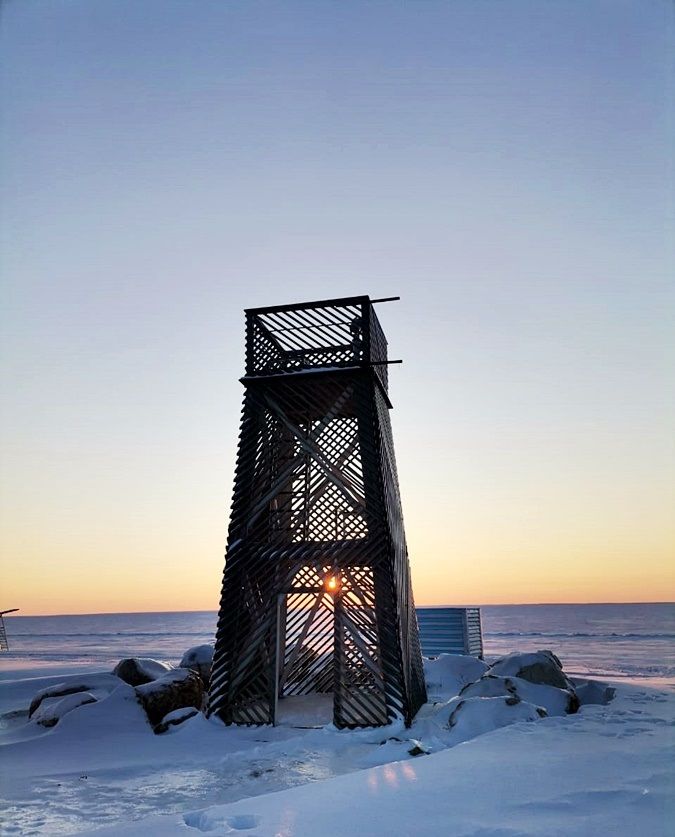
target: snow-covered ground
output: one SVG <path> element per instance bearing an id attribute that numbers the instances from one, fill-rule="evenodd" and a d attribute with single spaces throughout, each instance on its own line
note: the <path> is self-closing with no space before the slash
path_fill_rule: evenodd
<path id="1" fill-rule="evenodd" d="M 80 662 L 30 669 L 26 662 L 7 671 L 0 692 L 0 791 L 4 834 L 193 835 L 245 834 L 250 837 L 348 835 L 456 835 L 463 837 L 512 837 L 516 835 L 673 835 L 675 772 L 675 681 L 669 676 L 606 679 L 616 691 L 611 702 L 582 705 L 578 714 L 565 714 L 561 695 L 518 680 L 506 664 L 499 675 L 467 688 L 460 699 L 452 696 L 482 676 L 486 666 L 469 658 L 445 658 L 426 665 L 430 703 L 422 708 L 410 730 L 399 724 L 373 730 L 339 731 L 325 723 L 327 706 L 319 697 L 286 704 L 279 727 L 235 728 L 198 714 L 160 736 L 153 733 L 131 687 Z M 36 692 L 57 682 L 84 685 L 95 700 L 63 715 L 55 726 L 44 727 L 36 721 L 59 713 L 55 698 L 27 721 L 27 709 Z M 652 672 L 654 660 L 645 659 L 645 674 Z M 607 668 L 619 667 L 622 660 L 608 660 Z M 537 706 L 549 709 L 548 717 L 540 717 Z M 601 699 L 606 690 L 602 686 L 591 699 Z M 66 708 L 81 701 L 72 695 Z M 507 691 L 504 678 L 512 677 Z"/>
<path id="2" fill-rule="evenodd" d="M 675 717 L 675 698 L 653 690 L 623 686 L 612 705 L 583 707 L 579 715 L 545 719 L 538 723 L 522 722 L 490 732 L 451 749 L 413 759 L 393 750 L 388 755 L 399 760 L 363 771 L 225 805 L 207 806 L 180 815 L 152 817 L 125 827 L 116 826 L 101 833 L 140 837 L 149 835 L 246 834 L 252 837 L 317 837 L 321 835 L 440 837 L 515 837 L 519 835 L 619 835 L 672 836 L 675 822 L 673 725 Z M 387 748 L 370 736 L 372 750 Z"/>

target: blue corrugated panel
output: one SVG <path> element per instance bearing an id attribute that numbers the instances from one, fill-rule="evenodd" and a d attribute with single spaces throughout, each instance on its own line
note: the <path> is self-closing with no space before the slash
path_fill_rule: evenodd
<path id="1" fill-rule="evenodd" d="M 467 608 L 419 607 L 416 608 L 422 652 L 425 657 L 437 656 L 442 653 L 467 654 L 483 658 L 483 651 L 480 609 L 475 607 Z"/>

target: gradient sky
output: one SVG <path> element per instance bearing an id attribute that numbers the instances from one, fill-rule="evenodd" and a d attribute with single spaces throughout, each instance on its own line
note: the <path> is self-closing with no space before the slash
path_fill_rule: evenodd
<path id="1" fill-rule="evenodd" d="M 4 0 L 2 12 L 2 598 L 0 608 L 20 607 L 22 613 L 214 609 L 218 600 L 242 392 L 244 307 L 362 293 L 403 298 L 379 309 L 392 355 L 405 361 L 391 370 L 392 415 L 416 597 L 419 604 L 675 599 L 675 483 L 673 371 L 673 104 L 674 6 L 666 0 L 367 2 L 217 2 L 180 0 Z"/>

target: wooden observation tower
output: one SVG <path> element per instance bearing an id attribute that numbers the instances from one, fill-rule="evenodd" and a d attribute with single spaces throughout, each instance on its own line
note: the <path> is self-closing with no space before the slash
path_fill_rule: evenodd
<path id="1" fill-rule="evenodd" d="M 247 310 L 245 394 L 221 602 L 211 680 L 209 710 L 228 723 L 263 724 L 276 723 L 281 700 L 293 696 L 332 692 L 334 724 L 338 727 L 382 726 L 400 714 L 409 725 L 426 696 L 389 414 L 387 343 L 374 310 L 375 299 L 357 297 Z"/>

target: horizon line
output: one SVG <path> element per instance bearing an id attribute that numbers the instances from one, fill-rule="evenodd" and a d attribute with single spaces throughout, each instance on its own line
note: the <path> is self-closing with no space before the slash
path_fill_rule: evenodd
<path id="1" fill-rule="evenodd" d="M 567 606 L 597 606 L 620 605 L 675 605 L 675 601 L 667 600 L 660 601 L 595 601 L 573 602 L 514 602 L 475 604 L 452 604 L 416 605 L 415 609 L 422 608 L 475 607 L 483 608 L 492 607 L 528 607 Z M 187 614 L 192 613 L 196 614 L 211 613 L 218 614 L 218 609 L 191 609 L 187 610 L 150 610 L 128 611 L 110 611 L 63 613 L 33 613 L 17 614 L 8 618 L 40 618 L 78 616 L 146 615 L 151 614 L 162 615 L 183 613 Z"/>

